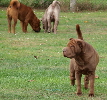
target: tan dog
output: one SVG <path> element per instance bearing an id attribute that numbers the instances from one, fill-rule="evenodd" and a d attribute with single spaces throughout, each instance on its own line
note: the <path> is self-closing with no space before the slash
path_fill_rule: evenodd
<path id="1" fill-rule="evenodd" d="M 8 30 L 9 33 L 11 33 L 11 24 L 12 18 L 14 22 L 12 26 L 13 30 L 12 32 L 15 34 L 15 27 L 17 23 L 17 19 L 19 19 L 22 25 L 22 31 L 26 33 L 27 31 L 28 22 L 30 24 L 32 28 L 35 32 L 39 32 L 40 30 L 40 21 L 36 16 L 31 8 L 26 6 L 27 5 L 25 5 L 21 3 L 17 0 L 11 0 L 9 7 L 7 8 L 7 12 L 8 26 L 9 29 Z"/>
<path id="2" fill-rule="evenodd" d="M 46 10 L 44 15 L 42 19 L 43 27 L 45 34 L 46 32 L 50 33 L 51 31 L 51 22 L 53 22 L 53 26 L 52 31 L 53 32 L 56 34 L 57 28 L 59 21 L 60 5 L 60 2 L 55 0 L 55 1 L 52 2 L 52 4 L 50 4 L 48 8 Z"/>
<path id="3" fill-rule="evenodd" d="M 79 39 L 75 39 L 71 38 L 69 43 L 68 43 L 67 47 L 66 47 L 63 49 L 63 53 L 64 57 L 70 58 L 71 59 L 70 66 L 70 75 L 71 85 L 75 85 L 75 79 L 77 82 L 77 95 L 82 95 L 81 86 L 81 79 L 83 73 L 85 76 L 84 81 L 84 85 L 85 89 L 88 89 L 88 85 L 90 80 L 90 87 L 89 96 L 92 96 L 90 97 L 94 96 L 94 87 L 95 73 L 96 67 L 99 61 L 99 57 L 97 53 L 93 47 L 91 45 L 84 41 L 82 35 L 79 25 L 76 25 L 76 28 L 78 36 Z"/>

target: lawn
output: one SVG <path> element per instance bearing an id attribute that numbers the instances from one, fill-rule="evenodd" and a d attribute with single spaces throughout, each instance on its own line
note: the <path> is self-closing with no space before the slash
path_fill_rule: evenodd
<path id="1" fill-rule="evenodd" d="M 77 12 L 79 13 L 61 12 L 60 15 L 60 22 L 58 28 L 57 34 L 49 33 L 44 33 L 43 28 L 40 33 L 37 33 L 33 32 L 30 26 L 28 26 L 28 32 L 29 33 L 25 34 L 21 31 L 19 20 L 16 27 L 16 35 L 12 34 L 13 33 L 8 33 L 8 28 L 6 16 L 6 9 L 1 7 L 0 12 L 0 100 L 106 100 L 107 98 L 107 43 L 107 20 L 106 16 L 107 12 L 100 11 L 96 12 Z M 83 95 L 79 97 L 75 94 L 76 90 L 76 86 L 72 86 L 70 85 L 69 74 L 69 60 L 71 59 L 64 58 L 62 54 L 62 49 L 65 47 L 69 40 L 69 38 L 77 38 L 75 27 L 76 24 L 80 24 L 81 29 L 83 34 L 84 40 L 91 44 L 96 50 L 98 53 L 100 57 L 100 61 L 97 67 L 96 73 L 99 77 L 99 78 L 95 80 L 95 97 L 92 98 L 88 97 L 88 90 L 83 89 L 83 80 L 82 83 L 82 87 Z M 42 18 L 44 11 L 40 11 L 34 10 L 38 18 Z M 42 29 L 42 24 L 41 27 Z"/>

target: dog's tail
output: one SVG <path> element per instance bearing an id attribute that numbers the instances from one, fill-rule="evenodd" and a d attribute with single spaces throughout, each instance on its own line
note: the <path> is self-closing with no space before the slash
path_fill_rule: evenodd
<path id="1" fill-rule="evenodd" d="M 57 4 L 60 5 L 60 2 L 56 0 L 54 0 L 52 3 L 52 7 L 54 8 Z"/>
<path id="2" fill-rule="evenodd" d="M 76 26 L 77 36 L 78 34 L 78 39 L 84 40 L 83 39 L 82 35 L 79 24 L 77 24 Z"/>
<path id="3" fill-rule="evenodd" d="M 10 5 L 10 7 L 12 7 L 16 9 L 18 9 L 20 6 L 20 2 L 17 0 L 11 0 Z"/>

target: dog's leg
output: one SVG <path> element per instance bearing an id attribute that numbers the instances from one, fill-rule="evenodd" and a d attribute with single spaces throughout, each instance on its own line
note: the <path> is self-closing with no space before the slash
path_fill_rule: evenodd
<path id="1" fill-rule="evenodd" d="M 75 93 L 79 96 L 83 95 L 82 94 L 81 89 L 81 80 L 82 74 L 80 72 L 76 71 L 76 75 L 75 73 L 76 77 L 77 85 L 77 93 Z"/>
<path id="2" fill-rule="evenodd" d="M 74 87 L 75 83 L 75 70 L 74 72 L 70 72 L 70 75 L 71 85 L 73 85 Z"/>
<path id="3" fill-rule="evenodd" d="M 54 34 L 56 34 L 57 28 L 59 21 L 57 20 L 55 20 L 54 29 Z"/>
<path id="4" fill-rule="evenodd" d="M 13 22 L 12 29 L 13 29 L 12 31 L 15 35 L 15 27 L 17 23 L 17 19 L 14 19 L 14 24 Z"/>
<path id="5" fill-rule="evenodd" d="M 21 20 L 20 22 L 22 29 L 23 33 L 24 31 L 24 24 Z"/>
<path id="6" fill-rule="evenodd" d="M 44 24 L 45 28 L 44 30 L 46 30 L 44 32 L 46 33 L 48 29 L 48 23 L 46 19 Z"/>
<path id="7" fill-rule="evenodd" d="M 89 76 L 87 75 L 85 75 L 84 80 L 84 88 L 87 89 L 88 89 L 89 80 Z"/>
<path id="8" fill-rule="evenodd" d="M 52 32 L 51 31 L 51 22 L 50 17 L 48 20 L 47 18 L 48 26 L 48 33 Z"/>
<path id="9" fill-rule="evenodd" d="M 90 87 L 89 96 L 92 97 L 94 96 L 94 84 L 95 76 L 95 72 L 93 73 L 89 76 L 90 83 Z"/>
<path id="10" fill-rule="evenodd" d="M 24 31 L 23 32 L 27 33 L 27 30 L 28 22 L 24 22 Z"/>
<path id="11" fill-rule="evenodd" d="M 53 22 L 52 32 L 54 32 L 54 26 L 55 22 Z"/>
<path id="12" fill-rule="evenodd" d="M 7 17 L 8 21 L 8 32 L 11 33 L 11 25 L 12 17 L 7 16 L 9 17 Z"/>
<path id="13" fill-rule="evenodd" d="M 75 68 L 73 61 L 72 60 L 74 59 L 71 59 L 70 68 L 70 75 L 71 85 L 73 85 L 74 87 L 75 83 L 75 73 L 74 66 Z"/>

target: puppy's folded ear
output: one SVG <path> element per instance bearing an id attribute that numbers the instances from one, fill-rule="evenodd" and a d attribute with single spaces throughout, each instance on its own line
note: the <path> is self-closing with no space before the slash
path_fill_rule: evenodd
<path id="1" fill-rule="evenodd" d="M 81 49 L 83 48 L 83 44 L 82 41 L 77 41 L 77 43 Z"/>
<path id="2" fill-rule="evenodd" d="M 74 39 L 72 38 L 68 39 L 70 40 Z"/>

